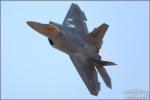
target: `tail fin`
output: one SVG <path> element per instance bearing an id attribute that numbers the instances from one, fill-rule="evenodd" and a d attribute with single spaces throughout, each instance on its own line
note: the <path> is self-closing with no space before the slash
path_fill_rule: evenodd
<path id="1" fill-rule="evenodd" d="M 115 63 L 107 61 L 93 61 L 93 63 L 96 67 L 96 68 L 104 81 L 107 87 L 112 88 L 111 79 L 108 74 L 106 70 L 103 66 L 116 65 Z"/>
<path id="2" fill-rule="evenodd" d="M 87 40 L 88 38 L 88 41 L 94 45 L 98 50 L 101 48 L 103 42 L 103 38 L 109 26 L 110 25 L 108 25 L 104 23 L 103 24 L 96 28 L 89 34 Z"/>
<path id="3" fill-rule="evenodd" d="M 107 66 L 118 65 L 113 62 L 105 61 L 99 60 L 101 61 L 94 61 L 92 62 L 96 65 L 94 66 Z"/>
<path id="4" fill-rule="evenodd" d="M 107 66 L 118 65 L 113 62 L 105 61 L 99 61 L 101 62 L 96 62 L 103 66 Z"/>

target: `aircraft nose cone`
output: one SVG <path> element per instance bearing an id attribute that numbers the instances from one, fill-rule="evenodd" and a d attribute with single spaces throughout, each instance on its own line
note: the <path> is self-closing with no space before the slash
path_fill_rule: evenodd
<path id="1" fill-rule="evenodd" d="M 32 28 L 35 30 L 38 30 L 42 25 L 42 24 L 37 22 L 31 21 L 27 21 L 26 23 Z"/>
<path id="2" fill-rule="evenodd" d="M 27 21 L 27 24 L 31 27 L 32 27 L 37 23 L 32 21 L 31 21 Z"/>

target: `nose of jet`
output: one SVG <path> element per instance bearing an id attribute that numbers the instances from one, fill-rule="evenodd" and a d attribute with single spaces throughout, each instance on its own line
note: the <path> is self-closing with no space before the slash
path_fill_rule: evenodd
<path id="1" fill-rule="evenodd" d="M 31 27 L 33 28 L 34 27 L 39 24 L 39 23 L 31 21 L 27 21 L 27 24 Z"/>
<path id="2" fill-rule="evenodd" d="M 54 35 L 54 33 L 58 33 L 59 31 L 59 30 L 56 26 L 48 24 L 44 24 L 32 21 L 27 21 L 26 23 L 34 30 L 47 37 L 51 36 L 49 35 Z"/>
<path id="3" fill-rule="evenodd" d="M 27 21 L 27 23 L 30 27 L 34 22 L 30 21 Z"/>

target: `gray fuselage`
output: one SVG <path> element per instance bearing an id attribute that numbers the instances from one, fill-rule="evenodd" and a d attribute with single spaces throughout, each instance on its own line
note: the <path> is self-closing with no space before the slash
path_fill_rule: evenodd
<path id="1" fill-rule="evenodd" d="M 99 55 L 96 52 L 96 47 L 95 47 L 83 38 L 74 32 L 78 32 L 73 30 L 75 29 L 70 27 L 64 27 L 66 28 L 61 28 L 60 32 L 56 35 L 50 38 L 53 41 L 54 45 L 51 45 L 55 48 L 66 53 L 70 55 L 73 54 L 80 54 L 80 56 L 87 58 L 98 60 L 99 59 Z"/>

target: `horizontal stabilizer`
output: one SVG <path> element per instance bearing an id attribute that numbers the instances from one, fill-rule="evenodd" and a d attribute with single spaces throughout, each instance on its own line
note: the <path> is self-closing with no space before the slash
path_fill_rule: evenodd
<path id="1" fill-rule="evenodd" d="M 111 79 L 110 78 L 107 72 L 103 66 L 98 66 L 96 67 L 98 71 L 105 83 L 107 87 L 111 88 L 112 89 Z"/>
<path id="2" fill-rule="evenodd" d="M 105 83 L 107 87 L 112 88 L 111 79 L 108 74 L 106 70 L 103 66 L 117 65 L 115 63 L 107 61 L 101 61 L 103 60 L 98 61 L 92 60 L 93 65 L 96 66 L 97 71 L 98 71 Z"/>

